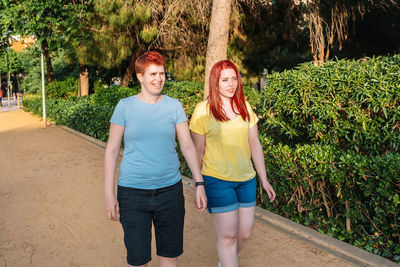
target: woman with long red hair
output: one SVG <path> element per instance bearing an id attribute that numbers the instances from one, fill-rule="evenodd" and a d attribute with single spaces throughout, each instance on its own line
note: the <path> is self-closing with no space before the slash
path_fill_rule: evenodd
<path id="1" fill-rule="evenodd" d="M 207 198 L 207 209 L 212 215 L 217 235 L 217 248 L 219 259 L 219 266 L 238 267 L 238 253 L 243 247 L 251 234 L 254 222 L 256 199 L 256 171 L 264 189 L 267 193 L 271 202 L 275 199 L 275 193 L 267 178 L 263 151 L 258 137 L 257 118 L 250 105 L 245 101 L 242 81 L 237 68 L 233 63 L 227 60 L 223 60 L 216 63 L 211 70 L 209 82 L 209 95 L 208 99 L 197 104 L 191 119 L 190 127 L 192 135 L 202 166 L 202 170 Z"/>

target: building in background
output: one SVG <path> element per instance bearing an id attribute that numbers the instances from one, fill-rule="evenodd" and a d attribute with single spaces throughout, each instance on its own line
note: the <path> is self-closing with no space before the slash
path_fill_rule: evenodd
<path id="1" fill-rule="evenodd" d="M 36 39 L 32 36 L 26 37 L 22 37 L 18 35 L 12 37 L 12 42 L 11 49 L 12 49 L 17 52 L 20 52 L 27 48 L 31 45 L 36 43 Z"/>

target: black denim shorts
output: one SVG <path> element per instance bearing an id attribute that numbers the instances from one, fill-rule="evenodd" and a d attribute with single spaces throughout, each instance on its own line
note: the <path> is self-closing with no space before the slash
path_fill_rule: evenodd
<path id="1" fill-rule="evenodd" d="M 124 233 L 124 241 L 127 251 L 127 262 L 131 265 L 141 265 L 145 264 L 151 260 L 151 253 L 152 223 L 154 224 L 155 230 L 157 253 L 158 256 L 173 258 L 180 256 L 183 252 L 183 233 L 185 209 L 182 182 L 180 181 L 173 185 L 163 188 L 151 190 L 145 189 L 138 189 L 118 186 L 118 199 L 120 210 L 120 221 L 122 225 Z"/>

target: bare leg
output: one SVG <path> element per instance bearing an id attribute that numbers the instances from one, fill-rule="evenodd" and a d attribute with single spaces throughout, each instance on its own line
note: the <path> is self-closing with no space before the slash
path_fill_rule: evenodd
<path id="1" fill-rule="evenodd" d="M 216 213 L 212 214 L 213 219 L 216 230 L 217 238 L 217 248 L 219 259 L 223 267 L 238 267 L 237 246 L 238 217 L 238 210 L 233 211 L 224 213 Z"/>
<path id="2" fill-rule="evenodd" d="M 173 258 L 170 258 L 159 256 L 158 255 L 159 259 L 159 266 L 162 267 L 177 267 L 178 265 L 178 261 L 177 257 Z"/>
<path id="3" fill-rule="evenodd" d="M 238 254 L 242 248 L 243 248 L 250 236 L 251 235 L 254 223 L 255 209 L 255 207 L 250 207 L 246 208 L 239 208 L 238 211 L 238 223 L 237 244 L 238 242 L 237 249 Z"/>

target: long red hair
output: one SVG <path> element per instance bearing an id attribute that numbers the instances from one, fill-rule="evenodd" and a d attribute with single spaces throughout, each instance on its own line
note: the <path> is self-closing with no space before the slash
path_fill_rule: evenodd
<path id="1" fill-rule="evenodd" d="M 247 109 L 245 99 L 244 97 L 243 84 L 241 77 L 237 68 L 231 61 L 227 60 L 221 60 L 215 64 L 212 68 L 210 72 L 209 83 L 209 92 L 208 101 L 211 113 L 214 117 L 216 119 L 220 121 L 228 121 L 230 120 L 225 113 L 222 107 L 222 100 L 220 96 L 219 89 L 219 82 L 222 70 L 228 69 L 232 69 L 236 72 L 237 80 L 238 84 L 235 93 L 231 99 L 231 103 L 232 109 L 236 114 L 241 116 L 243 120 L 247 120 L 250 121 L 250 117 Z"/>

